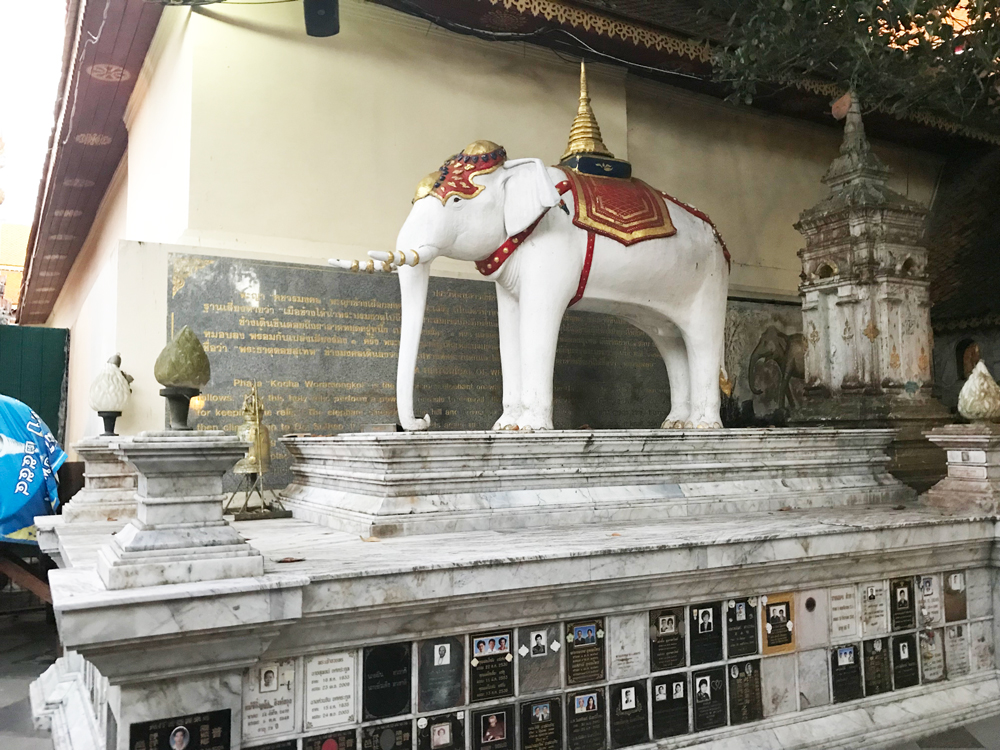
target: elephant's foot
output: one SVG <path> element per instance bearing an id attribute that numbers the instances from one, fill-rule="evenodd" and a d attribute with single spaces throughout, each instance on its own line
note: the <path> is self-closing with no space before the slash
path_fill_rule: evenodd
<path id="1" fill-rule="evenodd" d="M 686 413 L 678 411 L 676 412 L 672 410 L 661 424 L 661 429 L 683 429 L 688 420 L 688 416 Z"/>
<path id="2" fill-rule="evenodd" d="M 717 412 L 713 413 L 707 412 L 702 415 L 692 415 L 691 421 L 688 425 L 688 428 L 701 429 L 722 429 L 721 417 Z"/>
<path id="3" fill-rule="evenodd" d="M 518 422 L 521 412 L 520 408 L 516 410 L 506 408 L 501 416 L 497 419 L 492 428 L 493 431 L 508 430 L 518 430 Z"/>
<path id="4" fill-rule="evenodd" d="M 552 430 L 552 421 L 550 417 L 544 417 L 537 415 L 533 415 L 529 412 L 522 415 L 518 421 L 516 429 L 522 432 L 529 432 L 545 430 Z"/>
<path id="5" fill-rule="evenodd" d="M 426 415 L 420 419 L 416 419 L 412 417 L 408 418 L 401 418 L 400 423 L 405 431 L 420 431 L 427 430 L 431 423 L 430 415 Z"/>

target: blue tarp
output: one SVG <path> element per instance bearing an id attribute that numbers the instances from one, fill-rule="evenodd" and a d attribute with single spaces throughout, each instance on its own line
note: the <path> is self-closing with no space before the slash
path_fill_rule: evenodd
<path id="1" fill-rule="evenodd" d="M 54 514 L 59 505 L 56 473 L 67 457 L 46 425 L 34 411 L 19 401 L 0 394 L 0 541 L 36 544 L 37 534 L 33 517 Z"/>

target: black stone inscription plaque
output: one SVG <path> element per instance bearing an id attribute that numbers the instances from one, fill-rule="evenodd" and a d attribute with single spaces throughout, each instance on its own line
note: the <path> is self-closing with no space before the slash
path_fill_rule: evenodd
<path id="1" fill-rule="evenodd" d="M 727 603 L 726 614 L 728 653 L 730 658 L 754 655 L 758 652 L 758 645 L 757 598 L 753 597 L 732 600 Z"/>
<path id="2" fill-rule="evenodd" d="M 654 740 L 686 734 L 690 731 L 689 722 L 689 701 L 690 689 L 685 673 L 652 678 L 652 719 Z"/>
<path id="3" fill-rule="evenodd" d="M 363 683 L 363 707 L 365 720 L 378 719 L 409 713 L 411 704 L 411 655 L 409 643 L 399 643 L 364 648 Z"/>
<path id="4" fill-rule="evenodd" d="M 859 649 L 857 645 L 851 644 L 832 648 L 830 652 L 833 694 L 833 699 L 835 703 L 850 701 L 863 697 Z"/>
<path id="5" fill-rule="evenodd" d="M 521 750 L 562 750 L 562 728 L 561 705 L 559 695 L 554 697 L 527 702 L 521 704 Z"/>
<path id="6" fill-rule="evenodd" d="M 465 744 L 464 723 L 462 719 L 464 712 L 452 712 L 417 719 L 417 750 L 464 750 Z"/>
<path id="7" fill-rule="evenodd" d="M 303 739 L 303 750 L 356 750 L 356 733 L 353 729 L 320 734 L 309 737 Z M 296 750 L 295 741 L 292 740 L 288 750 Z"/>
<path id="8" fill-rule="evenodd" d="M 576 685 L 602 681 L 605 674 L 605 657 L 604 624 L 603 618 L 595 618 L 568 623 L 566 629 L 566 662 L 567 684 Z"/>
<path id="9" fill-rule="evenodd" d="M 129 730 L 129 750 L 166 750 L 175 746 L 182 747 L 186 750 L 231 750 L 231 710 L 226 709 L 215 711 L 131 724 Z"/>
<path id="10" fill-rule="evenodd" d="M 891 661 L 889 651 L 889 638 L 878 638 L 863 642 L 864 666 L 864 683 L 866 696 L 874 695 L 887 692 L 892 690 Z"/>
<path id="11" fill-rule="evenodd" d="M 362 736 L 362 750 L 412 750 L 413 744 L 412 724 L 410 720 L 402 721 L 366 727 L 361 730 Z"/>
<path id="12" fill-rule="evenodd" d="M 611 686 L 610 691 L 610 703 L 609 707 L 611 748 L 619 748 L 646 743 L 649 739 L 648 719 L 645 681 L 637 681 Z"/>
<path id="13" fill-rule="evenodd" d="M 691 647 L 691 661 L 692 665 L 721 661 L 723 657 L 723 643 L 721 613 L 721 602 L 716 602 L 690 606 L 689 628 Z"/>
<path id="14" fill-rule="evenodd" d="M 683 606 L 650 611 L 650 667 L 652 672 L 663 671 L 685 666 L 686 660 L 684 637 L 685 621 Z"/>
<path id="15" fill-rule="evenodd" d="M 892 657 L 893 679 L 895 689 L 901 689 L 914 686 L 919 684 L 919 674 L 917 656 L 916 638 L 914 634 L 892 636 Z"/>
<path id="16" fill-rule="evenodd" d="M 728 665 L 728 685 L 730 708 L 730 724 L 734 725 L 761 720 L 763 716 L 763 708 L 760 669 L 760 659 Z"/>
<path id="17" fill-rule="evenodd" d="M 514 692 L 513 643 L 512 630 L 495 630 L 471 636 L 471 647 L 470 669 L 471 699 L 472 703 L 512 696 Z"/>
<path id="18" fill-rule="evenodd" d="M 692 680 L 694 697 L 694 728 L 696 732 L 726 726 L 726 672 L 724 667 L 717 667 L 712 669 L 693 672 Z"/>
<path id="19" fill-rule="evenodd" d="M 518 627 L 518 649 L 517 653 L 518 667 L 518 678 L 521 695 L 561 688 L 561 675 L 560 674 L 562 641 L 559 623 Z"/>
<path id="20" fill-rule="evenodd" d="M 298 750 L 298 745 L 297 740 L 285 740 L 261 745 L 257 745 L 253 747 L 253 750 Z M 304 746 L 304 750 L 319 750 L 319 746 L 313 748 L 306 744 Z"/>
<path id="21" fill-rule="evenodd" d="M 944 574 L 944 598 L 945 618 L 946 622 L 953 622 L 966 619 L 967 615 L 967 601 L 965 581 L 965 574 L 961 571 L 953 571 Z"/>
<path id="22" fill-rule="evenodd" d="M 908 578 L 890 580 L 890 598 L 891 630 L 898 631 L 914 628 L 916 624 L 912 579 Z"/>
<path id="23" fill-rule="evenodd" d="M 435 638 L 419 642 L 418 701 L 420 711 L 430 711 L 453 707 L 464 704 L 464 639 L 456 637 Z"/>
<path id="24" fill-rule="evenodd" d="M 605 735 L 605 708 L 603 688 L 596 688 L 566 694 L 566 718 L 567 750 L 605 750 L 607 745 Z"/>
<path id="25" fill-rule="evenodd" d="M 473 712 L 470 730 L 473 750 L 514 750 L 516 744 L 515 737 L 515 709 L 513 705 L 497 706 L 487 710 Z"/>

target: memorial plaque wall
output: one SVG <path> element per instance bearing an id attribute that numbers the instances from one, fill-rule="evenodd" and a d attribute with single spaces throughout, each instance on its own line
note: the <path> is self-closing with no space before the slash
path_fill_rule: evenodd
<path id="1" fill-rule="evenodd" d="M 411 722 L 407 720 L 365 727 L 361 731 L 361 744 L 362 750 L 413 750 L 413 739 Z"/>
<path id="2" fill-rule="evenodd" d="M 690 690 L 685 673 L 658 677 L 652 679 L 652 722 L 654 740 L 686 734 L 690 731 L 689 720 L 689 700 Z"/>
<path id="3" fill-rule="evenodd" d="M 887 692 L 892 690 L 892 677 L 888 642 L 888 638 L 879 638 L 871 640 L 864 641 L 862 645 L 864 661 L 864 674 L 865 696 Z"/>
<path id="4" fill-rule="evenodd" d="M 879 635 L 887 632 L 887 620 L 886 589 L 884 581 L 868 582 L 862 585 L 862 618 L 863 632 L 864 636 Z"/>
<path id="5" fill-rule="evenodd" d="M 813 589 L 797 593 L 795 601 L 796 619 L 794 625 L 797 648 L 802 650 L 827 645 L 830 639 L 830 597 L 827 589 Z"/>
<path id="6" fill-rule="evenodd" d="M 454 637 L 443 637 L 421 641 L 418 647 L 419 658 L 418 681 L 418 705 L 420 711 L 430 711 L 453 707 L 464 704 L 464 638 Z"/>
<path id="7" fill-rule="evenodd" d="M 729 600 L 726 610 L 726 618 L 728 653 L 729 658 L 755 655 L 758 651 L 757 597 Z"/>
<path id="8" fill-rule="evenodd" d="M 683 606 L 665 609 L 654 610 L 649 613 L 650 649 L 650 668 L 653 672 L 667 670 L 685 666 L 686 658 L 684 637 L 685 619 Z"/>
<path id="9" fill-rule="evenodd" d="M 421 718 L 417 720 L 417 750 L 464 750 L 465 746 L 464 721 L 464 712 L 460 711 Z"/>
<path id="10" fill-rule="evenodd" d="M 295 659 L 265 663 L 244 673 L 242 686 L 243 710 L 243 738 L 252 739 L 292 732 L 295 728 Z"/>
<path id="11" fill-rule="evenodd" d="M 914 686 L 919 684 L 919 676 L 916 643 L 916 638 L 914 634 L 892 636 L 893 682 L 896 690 Z"/>
<path id="12" fill-rule="evenodd" d="M 568 686 L 602 681 L 605 675 L 604 638 L 604 620 L 599 618 L 568 623 L 566 629 L 566 675 Z"/>
<path id="13" fill-rule="evenodd" d="M 721 617 L 721 602 L 691 605 L 689 618 L 691 659 L 692 665 L 721 661 L 723 657 L 723 639 Z"/>
<path id="14" fill-rule="evenodd" d="M 567 750 L 602 750 L 606 747 L 605 730 L 605 708 L 603 687 L 567 694 L 566 699 L 566 722 Z"/>
<path id="15" fill-rule="evenodd" d="M 542 699 L 521 704 L 521 735 L 522 739 L 521 750 L 562 750 L 562 729 L 561 704 L 558 697 L 553 697 L 549 699 Z"/>
<path id="16" fill-rule="evenodd" d="M 945 619 L 948 623 L 965 619 L 967 615 L 967 600 L 965 584 L 965 575 L 961 570 L 944 574 L 944 597 Z"/>
<path id="17" fill-rule="evenodd" d="M 856 637 L 858 633 L 858 622 L 856 592 L 856 587 L 852 585 L 829 589 L 831 624 L 831 635 L 836 640 Z"/>
<path id="18" fill-rule="evenodd" d="M 410 712 L 411 700 L 411 660 L 410 643 L 399 643 L 364 648 L 363 681 L 363 708 L 365 720 L 385 718 Z"/>
<path id="19" fill-rule="evenodd" d="M 212 363 L 212 380 L 205 390 L 205 407 L 191 416 L 198 429 L 223 429 L 233 433 L 242 419 L 242 400 L 255 381 L 265 404 L 264 418 L 272 436 L 270 487 L 282 487 L 290 481 L 289 460 L 277 438 L 286 433 L 327 434 L 356 431 L 368 424 L 396 422 L 395 381 L 400 320 L 399 285 L 395 275 L 350 273 L 327 267 L 170 253 L 168 260 L 168 335 L 189 324 L 202 341 Z M 664 365 L 652 341 L 643 332 L 612 316 L 568 310 L 560 331 L 554 379 L 554 420 L 556 428 L 657 428 L 669 410 L 669 389 Z M 415 407 L 420 414 L 429 413 L 439 429 L 489 429 L 502 410 L 495 285 L 488 282 L 431 277 L 416 374 Z"/>
<path id="20" fill-rule="evenodd" d="M 470 661 L 471 701 L 478 702 L 514 696 L 514 674 L 512 648 L 512 630 L 495 630 L 471 636 L 472 655 Z"/>
<path id="21" fill-rule="evenodd" d="M 919 605 L 918 610 L 920 627 L 933 627 L 941 625 L 943 621 L 942 598 L 941 594 L 940 577 L 936 575 L 922 575 L 915 578 L 916 589 L 919 599 Z"/>
<path id="22" fill-rule="evenodd" d="M 911 579 L 895 579 L 890 582 L 889 590 L 890 596 L 890 611 L 891 627 L 893 631 L 906 630 L 916 627 L 915 610 L 913 602 L 913 588 Z"/>
<path id="23" fill-rule="evenodd" d="M 306 688 L 306 729 L 334 726 L 355 721 L 355 661 L 356 655 L 354 651 L 309 657 L 305 658 Z"/>
<path id="24" fill-rule="evenodd" d="M 763 707 L 761 681 L 760 660 L 755 660 L 730 665 L 728 677 L 729 681 L 728 689 L 730 708 L 730 724 L 735 725 L 759 720 L 763 718 Z"/>
<path id="25" fill-rule="evenodd" d="M 513 750 L 515 746 L 515 711 L 513 705 L 493 707 L 487 710 L 473 712 L 471 729 L 473 750 Z"/>
<path id="26" fill-rule="evenodd" d="M 521 694 L 543 691 L 560 687 L 561 678 L 560 669 L 560 654 L 561 648 L 559 624 L 551 624 L 522 627 L 518 629 L 518 655 L 519 659 L 518 678 Z"/>
<path id="27" fill-rule="evenodd" d="M 854 644 L 832 648 L 830 652 L 833 698 L 834 703 L 846 702 L 863 697 L 861 668 L 858 647 Z"/>
<path id="28" fill-rule="evenodd" d="M 621 748 L 644 743 L 649 740 L 648 720 L 646 694 L 646 685 L 644 680 L 611 686 L 610 691 L 610 735 L 612 748 Z"/>
<path id="29" fill-rule="evenodd" d="M 763 651 L 764 655 L 789 652 L 795 650 L 793 596 L 789 593 L 772 595 L 762 598 L 763 618 Z"/>
<path id="30" fill-rule="evenodd" d="M 694 727 L 696 732 L 726 726 L 726 674 L 725 667 L 718 667 L 709 670 L 695 671 L 692 676 L 692 680 L 694 695 Z"/>
<path id="31" fill-rule="evenodd" d="M 620 680 L 638 677 L 645 673 L 649 662 L 647 625 L 648 615 L 644 612 L 624 615 L 612 615 L 607 618 L 608 636 L 606 640 L 607 645 L 610 676 L 610 680 Z"/>
<path id="32" fill-rule="evenodd" d="M 129 750 L 162 750 L 175 747 L 182 747 L 186 750 L 231 750 L 231 710 L 226 709 L 215 711 L 131 724 L 129 730 Z"/>
<path id="33" fill-rule="evenodd" d="M 946 676 L 945 657 L 944 652 L 943 633 L 942 629 L 920 631 L 919 636 L 921 672 L 921 683 L 928 683 L 943 680 Z"/>
<path id="34" fill-rule="evenodd" d="M 948 676 L 952 678 L 970 673 L 969 643 L 968 638 L 968 626 L 964 624 L 958 624 L 945 627 L 945 660 Z"/>
<path id="35" fill-rule="evenodd" d="M 302 750 L 356 750 L 356 735 L 355 730 L 346 730 L 344 731 L 329 732 L 304 738 Z M 294 739 L 290 750 L 296 750 Z"/>

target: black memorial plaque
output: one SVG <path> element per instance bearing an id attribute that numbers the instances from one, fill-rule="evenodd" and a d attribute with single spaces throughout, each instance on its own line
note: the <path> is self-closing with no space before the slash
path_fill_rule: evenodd
<path id="1" fill-rule="evenodd" d="M 650 668 L 653 672 L 669 670 L 685 666 L 686 658 L 684 637 L 685 619 L 683 606 L 650 611 Z"/>
<path id="2" fill-rule="evenodd" d="M 830 653 L 833 695 L 834 704 L 863 698 L 861 667 L 861 660 L 858 645 L 850 644 L 831 648 Z"/>
<path id="3" fill-rule="evenodd" d="M 356 731 L 352 730 L 332 731 L 304 738 L 302 750 L 356 750 Z M 289 750 L 297 750 L 293 739 Z M 254 750 L 263 750 L 255 747 Z"/>
<path id="4" fill-rule="evenodd" d="M 413 738 L 411 720 L 407 720 L 365 727 L 361 729 L 362 741 L 362 750 L 413 750 Z"/>
<path id="5" fill-rule="evenodd" d="M 378 719 L 409 713 L 411 706 L 411 651 L 409 643 L 397 643 L 364 648 L 363 681 L 363 708 L 365 720 Z"/>
<path id="6" fill-rule="evenodd" d="M 611 748 L 621 748 L 646 743 L 649 739 L 648 719 L 645 680 L 611 686 L 609 708 Z"/>
<path id="7" fill-rule="evenodd" d="M 723 657 L 723 640 L 721 616 L 721 601 L 690 606 L 689 633 L 692 665 L 721 661 Z"/>
<path id="8" fill-rule="evenodd" d="M 686 734 L 690 731 L 689 720 L 689 702 L 690 688 L 687 681 L 687 674 L 679 673 L 674 675 L 655 677 L 652 681 L 652 722 L 654 739 L 659 739 Z"/>
<path id="9" fill-rule="evenodd" d="M 417 721 L 417 750 L 464 750 L 465 744 L 464 723 L 462 719 L 464 712 L 452 712 L 419 718 Z"/>
<path id="10" fill-rule="evenodd" d="M 692 688 L 694 695 L 694 728 L 696 732 L 726 726 L 726 674 L 725 667 L 717 667 L 709 670 L 695 671 L 692 676 Z"/>
<path id="11" fill-rule="evenodd" d="M 321 266 L 169 253 L 166 327 L 169 336 L 189 324 L 204 345 L 212 364 L 212 380 L 205 390 L 206 406 L 191 418 L 202 429 L 234 430 L 242 420 L 241 403 L 255 380 L 265 407 L 264 419 L 272 438 L 269 486 L 282 487 L 291 480 L 289 457 L 277 438 L 286 433 L 330 434 L 359 431 L 367 424 L 396 422 L 395 383 L 400 325 L 399 281 L 394 274 L 359 274 Z M 594 428 L 657 428 L 670 407 L 668 380 L 655 345 L 644 332 L 613 316 L 569 310 L 562 320 L 555 363 L 554 420 L 556 429 L 574 429 L 586 423 Z M 502 412 L 496 295 L 493 283 L 431 276 L 415 378 L 415 407 L 419 414 L 430 413 L 437 429 L 487 430 Z M 232 473 L 226 483 L 236 489 Z"/>
<path id="12" fill-rule="evenodd" d="M 263 745 L 257 745 L 253 746 L 253 750 L 298 750 L 298 741 L 293 739 L 270 743 Z M 304 750 L 315 750 L 307 745 L 304 745 Z M 107 747 L 114 747 L 112 744 Z"/>
<path id="13" fill-rule="evenodd" d="M 917 654 L 916 638 L 914 634 L 892 636 L 892 658 L 893 680 L 895 689 L 901 689 L 911 687 L 919 684 L 919 674 Z"/>
<path id="14" fill-rule="evenodd" d="M 596 688 L 566 694 L 566 720 L 567 750 L 606 750 L 605 728 L 605 713 L 604 692 L 602 688 Z"/>
<path id="15" fill-rule="evenodd" d="M 864 660 L 864 691 L 866 696 L 874 695 L 891 691 L 892 685 L 891 664 L 889 642 L 889 638 L 878 638 L 864 641 L 862 645 Z"/>
<path id="16" fill-rule="evenodd" d="M 129 730 L 129 750 L 166 750 L 181 746 L 185 750 L 231 750 L 231 710 L 226 709 L 215 711 L 131 724 Z"/>
<path id="17" fill-rule="evenodd" d="M 794 598 L 792 594 L 770 595 L 762 604 L 764 621 L 763 626 L 763 648 L 764 654 L 782 653 L 794 650 L 794 639 L 793 604 Z"/>
<path id="18" fill-rule="evenodd" d="M 912 579 L 908 578 L 892 579 L 889 586 L 890 600 L 890 609 L 891 631 L 897 631 L 911 629 L 916 626 L 913 584 Z"/>
<path id="19" fill-rule="evenodd" d="M 730 600 L 726 608 L 726 617 L 728 652 L 729 658 L 748 656 L 758 654 L 758 638 L 757 601 L 755 597 Z"/>
<path id="20" fill-rule="evenodd" d="M 419 659 L 418 682 L 418 705 L 421 712 L 439 710 L 464 704 L 464 639 L 457 637 L 443 637 L 421 641 L 418 646 Z"/>
<path id="21" fill-rule="evenodd" d="M 605 656 L 604 623 L 603 618 L 594 618 L 568 623 L 566 627 L 566 673 L 568 685 L 578 685 L 603 681 L 605 674 Z"/>
<path id="22" fill-rule="evenodd" d="M 945 621 L 949 623 L 966 619 L 967 615 L 967 601 L 965 581 L 965 573 L 961 571 L 953 571 L 943 574 Z"/>
<path id="23" fill-rule="evenodd" d="M 518 678 L 521 695 L 561 688 L 561 673 L 560 668 L 562 643 L 559 623 L 518 627 Z"/>
<path id="24" fill-rule="evenodd" d="M 521 703 L 521 750 L 562 750 L 562 729 L 561 706 L 559 695 L 552 697 Z"/>
<path id="25" fill-rule="evenodd" d="M 489 709 L 472 713 L 472 724 L 469 731 L 472 737 L 472 750 L 514 750 L 516 745 L 515 730 L 515 709 L 513 705 L 496 706 Z"/>
<path id="26" fill-rule="evenodd" d="M 756 721 L 763 719 L 763 708 L 760 667 L 760 659 L 732 664 L 728 665 L 728 689 L 730 709 L 730 724 L 734 725 Z"/>
<path id="27" fill-rule="evenodd" d="M 514 690 L 513 643 L 513 631 L 497 629 L 472 636 L 470 640 L 471 655 L 470 666 L 471 699 L 473 703 L 513 696 Z"/>

